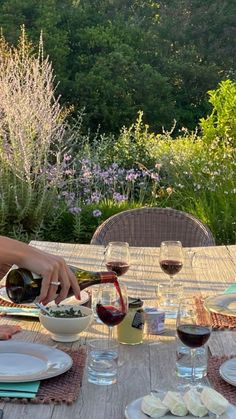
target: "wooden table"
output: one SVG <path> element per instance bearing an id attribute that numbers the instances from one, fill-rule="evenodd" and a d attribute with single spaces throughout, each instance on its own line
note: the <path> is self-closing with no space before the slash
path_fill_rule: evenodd
<path id="1" fill-rule="evenodd" d="M 124 363 L 119 367 L 118 378 L 118 384 L 109 386 L 96 386 L 87 382 L 86 369 L 80 395 L 77 401 L 72 406 L 62 405 L 35 405 L 31 404 L 23 405 L 19 403 L 0 403 L 0 408 L 4 408 L 4 419 L 22 418 L 27 419 L 75 419 L 79 418 L 88 419 L 123 419 L 125 406 L 133 400 L 146 394 L 159 385 L 172 377 L 174 373 L 175 357 L 174 351 L 175 347 L 174 324 L 165 334 L 157 336 L 146 336 L 143 344 L 131 347 L 126 345 L 120 345 L 120 358 Z M 231 283 L 236 282 L 236 245 L 191 249 L 195 252 L 192 268 L 187 260 L 184 267 L 177 277 L 184 283 L 185 293 L 200 293 L 205 296 L 220 293 Z M 129 284 L 129 295 L 138 295 L 151 299 L 144 302 L 150 306 L 155 304 L 155 291 L 158 281 L 167 279 L 166 275 L 162 273 L 158 262 L 159 248 L 131 248 L 132 266 L 123 278 Z M 49 252 L 63 256 L 69 264 L 76 265 L 86 269 L 95 271 L 104 270 L 104 248 L 100 246 L 39 242 L 33 241 L 32 245 Z M 42 343 L 51 346 L 55 345 L 50 336 L 40 325 L 38 321 L 9 317 L 0 319 L 1 323 L 16 323 L 22 325 L 23 331 L 13 336 L 14 340 Z M 222 332 L 216 331 L 210 338 L 209 345 L 211 352 L 216 355 L 229 354 L 236 354 L 236 337 L 235 332 L 226 331 Z M 105 327 L 94 323 L 87 331 L 82 334 L 80 340 L 72 344 L 66 344 L 68 348 L 76 349 L 81 345 L 86 344 L 86 340 L 95 334 L 106 333 Z M 61 344 L 57 344 L 58 348 L 62 348 Z"/>

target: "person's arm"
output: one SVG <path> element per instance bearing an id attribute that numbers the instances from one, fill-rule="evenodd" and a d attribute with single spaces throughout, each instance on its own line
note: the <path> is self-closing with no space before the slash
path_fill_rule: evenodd
<path id="1" fill-rule="evenodd" d="M 54 299 L 56 293 L 57 287 L 54 283 L 60 282 L 61 290 L 55 301 L 57 304 L 67 297 L 69 288 L 72 287 L 76 298 L 80 299 L 80 289 L 75 276 L 69 268 L 63 258 L 58 256 L 47 253 L 26 244 L 20 241 L 8 238 L 9 237 L 0 236 L 0 263 L 15 264 L 21 267 L 41 275 L 43 279 L 42 281 L 41 292 L 39 298 L 39 302 L 45 304 Z"/>

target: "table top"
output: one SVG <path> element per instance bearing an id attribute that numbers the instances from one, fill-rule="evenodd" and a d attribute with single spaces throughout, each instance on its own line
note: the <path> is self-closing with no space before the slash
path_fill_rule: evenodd
<path id="1" fill-rule="evenodd" d="M 88 383 L 85 370 L 80 395 L 76 402 L 71 405 L 38 404 L 0 403 L 0 408 L 4 409 L 4 418 L 9 419 L 20 417 L 27 419 L 70 419 L 75 418 L 98 419 L 123 419 L 125 406 L 134 400 L 148 393 L 170 379 L 174 372 L 175 356 L 175 347 L 174 326 L 171 328 L 161 335 L 146 335 L 142 344 L 134 346 L 120 345 L 119 354 L 122 361 L 118 371 L 118 383 L 110 386 L 98 386 Z M 236 282 L 236 245 L 230 246 L 220 246 L 192 248 L 188 254 L 192 257 L 192 265 L 187 257 L 182 271 L 176 276 L 176 280 L 182 280 L 185 294 L 200 294 L 204 296 L 222 293 L 227 286 Z M 129 287 L 129 295 L 143 297 L 146 305 L 155 305 L 155 291 L 159 281 L 168 280 L 167 276 L 161 271 L 158 260 L 159 248 L 131 247 L 131 256 L 132 264 L 128 272 L 122 277 Z M 31 245 L 54 254 L 62 255 L 69 264 L 93 271 L 106 270 L 104 266 L 104 248 L 100 246 L 32 241 Z M 42 343 L 51 346 L 55 346 L 48 332 L 42 328 L 38 320 L 12 317 L 0 318 L 0 323 L 19 324 L 24 330 L 13 336 L 14 340 Z M 235 332 L 229 331 L 217 331 L 212 333 L 209 343 L 209 349 L 213 355 L 227 355 L 236 354 L 236 339 Z M 107 333 L 106 326 L 93 323 L 89 329 L 82 333 L 79 341 L 72 343 L 56 344 L 58 349 L 68 348 L 75 349 L 82 345 L 86 344 L 86 340 L 96 335 Z"/>

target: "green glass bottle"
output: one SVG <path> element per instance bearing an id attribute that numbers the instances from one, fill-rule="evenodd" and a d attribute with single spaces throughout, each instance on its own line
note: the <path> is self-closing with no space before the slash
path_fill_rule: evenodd
<path id="1" fill-rule="evenodd" d="M 8 296 L 10 300 L 17 304 L 25 304 L 33 302 L 40 293 L 42 278 L 41 276 L 34 274 L 30 271 L 26 269 L 22 268 L 17 268 L 9 271 L 6 278 L 6 291 Z M 93 285 L 104 283 L 115 283 L 117 279 L 116 273 L 111 271 L 99 272 L 92 272 L 84 270 L 78 268 L 73 266 L 68 266 L 72 270 L 76 277 L 81 290 Z M 71 288 L 68 293 L 68 297 L 73 295 L 73 291 Z M 58 286 L 57 292 L 60 293 L 60 286 Z"/>

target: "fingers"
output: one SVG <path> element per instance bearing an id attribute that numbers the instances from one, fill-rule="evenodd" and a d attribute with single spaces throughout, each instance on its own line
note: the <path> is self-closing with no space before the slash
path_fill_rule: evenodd
<path id="1" fill-rule="evenodd" d="M 44 273 L 42 282 L 40 295 L 38 298 L 39 302 L 43 303 L 45 305 L 51 301 L 55 299 L 55 303 L 58 304 L 65 299 L 68 295 L 69 289 L 72 288 L 76 298 L 80 298 L 80 289 L 75 276 L 66 264 L 63 259 L 59 259 L 59 263 L 55 264 L 54 269 Z"/>
<path id="2" fill-rule="evenodd" d="M 0 325 L 0 340 L 7 340 L 11 338 L 13 334 L 20 332 L 22 330 L 20 326 L 1 325 Z"/>

